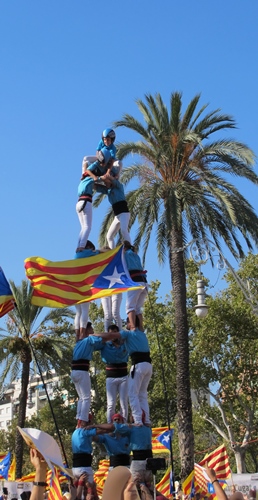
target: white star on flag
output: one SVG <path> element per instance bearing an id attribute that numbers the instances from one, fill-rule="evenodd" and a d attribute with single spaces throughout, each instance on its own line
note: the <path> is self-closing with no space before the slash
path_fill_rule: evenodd
<path id="1" fill-rule="evenodd" d="M 111 276 L 104 276 L 103 274 L 103 278 L 110 281 L 108 288 L 112 288 L 112 286 L 118 283 L 119 284 L 123 284 L 125 283 L 121 280 L 121 276 L 125 273 L 118 273 L 117 268 L 115 265 L 113 273 Z"/>

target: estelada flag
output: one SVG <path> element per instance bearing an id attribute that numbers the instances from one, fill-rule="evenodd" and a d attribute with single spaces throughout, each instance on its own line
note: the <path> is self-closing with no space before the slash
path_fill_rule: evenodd
<path id="1" fill-rule="evenodd" d="M 169 449 L 162 444 L 157 438 L 163 433 L 167 431 L 168 431 L 168 427 L 155 427 L 157 428 L 152 428 L 152 451 L 154 454 L 163 453 L 169 453 Z"/>
<path id="2" fill-rule="evenodd" d="M 4 316 L 6 314 L 11 311 L 14 307 L 14 298 L 11 289 L 7 280 L 1 267 L 0 268 L 0 317 Z"/>
<path id="3" fill-rule="evenodd" d="M 25 260 L 26 275 L 31 282 L 32 287 L 34 288 L 31 303 L 41 307 L 49 307 L 60 308 L 105 297 L 144 287 L 139 285 L 130 278 L 123 255 L 123 247 L 120 246 L 112 250 L 94 255 L 90 257 L 57 262 L 52 262 L 40 257 L 32 257 Z"/>
<path id="4" fill-rule="evenodd" d="M 172 479 L 171 474 L 172 476 L 172 469 L 170 465 L 169 467 L 161 480 L 156 486 L 156 488 L 158 491 L 159 492 L 167 498 L 172 498 L 172 494 L 173 494 L 171 481 Z"/>

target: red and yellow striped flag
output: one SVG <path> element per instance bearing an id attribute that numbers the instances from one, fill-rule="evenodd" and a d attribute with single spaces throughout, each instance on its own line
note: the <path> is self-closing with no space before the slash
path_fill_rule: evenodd
<path id="1" fill-rule="evenodd" d="M 204 466 L 207 461 L 208 463 L 208 467 L 214 469 L 218 478 L 221 479 L 226 479 L 230 477 L 231 477 L 231 473 L 228 454 L 224 444 L 223 444 L 217 448 L 212 452 L 206 456 L 204 458 L 200 463 L 199 461 L 199 465 Z"/>
<path id="2" fill-rule="evenodd" d="M 48 500 L 62 500 L 62 494 L 59 481 L 57 470 L 55 467 L 54 470 L 53 476 L 51 479 L 50 488 L 48 496 Z"/>
<path id="3" fill-rule="evenodd" d="M 94 480 L 96 484 L 97 492 L 98 496 L 102 496 L 103 488 L 108 474 L 110 462 L 108 459 L 104 459 L 99 462 L 99 467 L 97 471 L 95 472 L 94 476 Z"/>
<path id="4" fill-rule="evenodd" d="M 164 453 L 169 453 L 169 449 L 166 447 L 156 439 L 159 435 L 168 430 L 168 427 L 155 427 L 157 428 L 152 428 L 152 450 L 153 454 Z"/>
<path id="5" fill-rule="evenodd" d="M 172 498 L 171 481 L 171 472 L 172 470 L 171 465 L 167 470 L 165 474 L 161 480 L 156 486 L 156 489 L 163 495 L 168 498 Z"/>
<path id="6" fill-rule="evenodd" d="M 14 456 L 9 469 L 8 474 L 8 481 L 15 481 L 16 469 L 16 460 L 15 456 Z"/>
<path id="7" fill-rule="evenodd" d="M 0 317 L 2 317 L 13 309 L 14 309 L 14 300 L 12 292 L 8 282 L 1 267 L 0 268 Z"/>
<path id="8" fill-rule="evenodd" d="M 77 303 L 91 301 L 100 298 L 144 287 L 132 281 L 127 270 L 123 255 L 123 247 L 121 246 L 107 252 L 97 254 L 91 257 L 57 262 L 52 262 L 40 257 L 33 257 L 25 259 L 25 266 L 27 278 L 31 280 L 31 284 L 34 289 L 31 302 L 35 305 L 42 307 L 49 307 L 60 308 L 70 306 Z"/>

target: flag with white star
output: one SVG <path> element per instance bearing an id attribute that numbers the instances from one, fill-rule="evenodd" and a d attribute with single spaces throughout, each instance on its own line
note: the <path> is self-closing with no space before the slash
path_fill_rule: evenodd
<path id="1" fill-rule="evenodd" d="M 170 450 L 171 446 L 171 442 L 173 437 L 174 431 L 174 429 L 169 429 L 171 430 L 167 430 L 155 438 L 161 443 L 161 444 Z"/>
<path id="2" fill-rule="evenodd" d="M 11 454 L 10 451 L 0 463 L 0 478 L 2 477 L 6 479 L 7 481 L 8 477 L 8 473 L 11 463 Z"/>
<path id="3" fill-rule="evenodd" d="M 34 288 L 31 303 L 41 307 L 47 307 L 60 308 L 70 306 L 78 303 L 90 301 L 135 289 L 143 288 L 143 286 L 131 280 L 130 276 L 127 269 L 123 253 L 123 247 L 120 246 L 112 250 L 81 259 L 76 259 L 67 261 L 53 262 L 47 260 L 40 257 L 33 257 L 25 259 L 25 267 L 27 278 L 30 279 L 32 287 Z"/>

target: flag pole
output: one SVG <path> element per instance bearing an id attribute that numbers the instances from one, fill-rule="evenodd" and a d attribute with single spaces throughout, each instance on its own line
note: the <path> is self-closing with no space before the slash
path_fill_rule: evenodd
<path id="1" fill-rule="evenodd" d="M 174 464 L 173 451 L 171 433 L 171 422 L 169 413 L 168 394 L 164 368 L 163 358 L 161 348 L 160 342 L 157 329 L 156 320 L 155 314 L 152 302 L 151 301 L 149 293 L 148 294 L 148 299 L 153 312 L 153 320 L 158 346 L 159 355 L 162 375 L 162 380 L 164 388 L 165 404 L 167 420 L 169 433 L 169 442 L 170 446 L 169 450 L 171 466 L 172 487 L 173 491 L 172 490 L 173 499 L 175 496 L 175 492 L 174 469 Z"/>

